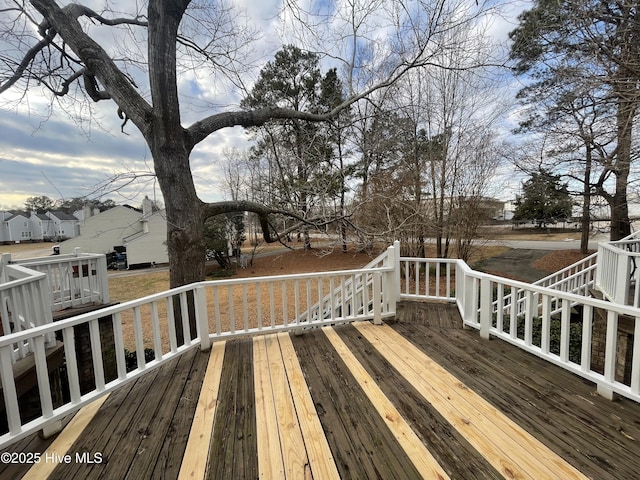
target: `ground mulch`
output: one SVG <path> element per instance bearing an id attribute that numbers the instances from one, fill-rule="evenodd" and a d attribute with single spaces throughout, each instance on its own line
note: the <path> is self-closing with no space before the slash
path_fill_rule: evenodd
<path id="1" fill-rule="evenodd" d="M 379 252 L 364 252 L 352 249 L 344 253 L 338 248 L 317 248 L 306 251 L 301 249 L 281 251 L 267 256 L 256 257 L 244 268 L 237 268 L 230 278 L 245 278 L 326 271 L 347 270 L 360 268 L 375 258 Z M 168 271 L 148 271 L 141 275 L 109 279 L 112 300 L 121 302 L 168 289 Z M 257 309 L 254 298 L 245 298 L 246 292 L 240 286 L 230 289 L 223 289 L 220 293 L 222 324 L 216 325 L 214 319 L 210 317 L 210 331 L 215 331 L 216 327 L 225 330 L 229 328 L 227 321 L 229 311 L 226 305 L 231 301 L 235 306 L 236 316 L 246 308 L 250 319 L 250 326 L 253 327 Z M 577 250 L 551 251 L 532 263 L 532 267 L 545 272 L 555 272 L 585 257 Z M 131 350 L 135 349 L 133 319 L 130 311 L 122 314 L 125 343 L 126 347 Z M 143 340 L 147 348 L 152 345 L 151 313 L 147 307 L 140 309 L 143 328 Z M 222 279 L 218 276 L 222 273 L 217 266 L 210 266 L 209 271 L 213 276 L 207 276 L 207 280 Z M 162 341 L 165 352 L 168 345 L 168 333 L 163 328 Z M 275 291 L 275 299 L 282 299 L 281 285 L 277 285 Z M 279 304 L 275 307 L 277 316 L 282 315 L 283 305 Z M 306 307 L 305 296 L 301 295 L 301 309 Z M 290 283 L 287 292 L 287 296 L 293 295 L 293 289 Z M 209 297 L 209 311 L 214 312 L 214 305 Z M 270 294 L 263 289 L 262 294 L 263 302 Z M 488 272 L 509 278 L 505 272 Z M 159 309 L 162 317 L 165 310 L 164 306 L 160 304 Z M 289 319 L 295 318 L 292 310 L 287 313 Z M 244 325 L 236 324 L 235 329 L 242 329 Z M 293 309 L 293 302 L 285 309 Z M 263 316 L 267 316 L 267 312 L 263 312 Z"/>
<path id="2" fill-rule="evenodd" d="M 561 250 L 557 251 L 553 251 L 534 261 L 531 265 L 535 269 L 550 273 L 553 273 L 563 269 L 585 258 L 595 252 L 592 251 L 586 254 L 580 252 L 580 250 Z"/>

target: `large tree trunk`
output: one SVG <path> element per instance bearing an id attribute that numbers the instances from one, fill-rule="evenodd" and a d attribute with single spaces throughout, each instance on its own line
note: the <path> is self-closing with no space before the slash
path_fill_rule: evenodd
<path id="1" fill-rule="evenodd" d="M 167 228 L 167 245 L 170 265 L 170 287 L 175 287 L 204 280 L 205 250 L 203 203 L 198 199 L 189 166 L 189 158 L 186 152 L 176 152 L 172 154 L 165 152 L 154 152 L 154 161 L 159 182 L 165 200 Z"/>
<path id="2" fill-rule="evenodd" d="M 616 179 L 615 192 L 610 202 L 611 210 L 611 221 L 610 240 L 615 241 L 630 235 L 631 231 L 627 200 L 628 178 L 630 170 L 631 156 L 633 119 L 635 114 L 637 101 L 635 91 L 631 91 L 627 81 L 623 86 L 624 91 L 619 93 L 620 97 L 618 103 L 616 116 L 617 128 L 617 147 L 615 167 Z M 635 90 L 635 86 L 631 86 L 631 90 Z"/>
<path id="3" fill-rule="evenodd" d="M 592 148 L 588 142 L 585 142 L 586 146 L 586 157 L 584 177 L 583 202 L 581 224 L 581 234 L 580 251 L 584 254 L 588 253 L 588 248 L 590 229 L 590 218 L 591 196 L 591 180 L 592 158 Z"/>
<path id="4" fill-rule="evenodd" d="M 175 287 L 204 280 L 205 245 L 203 226 L 203 205 L 197 195 L 189 163 L 192 144 L 188 135 L 181 125 L 176 73 L 176 41 L 178 26 L 188 2 L 180 0 L 160 0 L 149 5 L 149 74 L 153 107 L 152 128 L 146 137 L 154 160 L 155 172 L 165 201 L 167 218 L 167 243 L 170 266 L 170 287 Z"/>

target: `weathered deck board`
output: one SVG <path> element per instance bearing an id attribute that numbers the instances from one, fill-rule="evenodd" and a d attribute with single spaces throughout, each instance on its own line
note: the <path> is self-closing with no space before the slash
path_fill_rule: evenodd
<path id="1" fill-rule="evenodd" d="M 321 330 L 292 338 L 297 353 L 326 436 L 332 451 L 339 472 L 342 478 L 385 479 L 415 479 L 421 477 L 410 459 L 375 410 L 370 400 L 359 387 L 356 380 Z"/>
<path id="2" fill-rule="evenodd" d="M 468 443 L 468 441 L 453 428 L 432 405 L 428 403 L 410 383 L 396 371 L 352 325 L 336 326 L 336 331 L 349 347 L 358 360 L 375 380 L 382 390 L 398 409 L 400 413 L 410 424 L 436 459 L 452 479 L 491 479 L 495 480 L 504 478 Z"/>
<path id="3" fill-rule="evenodd" d="M 107 400 L 94 420 L 70 450 L 71 454 L 86 452 L 91 456 L 99 452 L 102 456 L 102 463 L 95 464 L 73 461 L 68 464 L 61 464 L 54 471 L 51 478 L 137 478 L 151 478 L 152 472 L 156 466 L 177 412 L 181 407 L 180 401 L 185 387 L 191 379 L 199 383 L 198 372 L 203 371 L 208 355 L 192 350 L 155 371 L 148 374 L 124 389 L 125 396 L 116 396 L 117 392 Z M 197 399 L 188 400 L 191 420 Z M 182 428 L 188 433 L 191 421 Z M 178 456 L 182 459 L 184 447 Z"/>
<path id="4" fill-rule="evenodd" d="M 415 466 L 426 459 L 425 449 L 452 479 L 494 479 L 509 476 L 549 478 L 549 456 L 544 448 L 520 446 L 521 437 L 534 437 L 590 479 L 633 479 L 640 467 L 640 405 L 624 400 L 612 403 L 596 395 L 593 385 L 499 340 L 484 341 L 474 332 L 414 324 L 394 324 L 390 327 L 365 326 L 374 336 L 373 340 L 362 332 L 363 327 L 349 325 L 291 335 L 232 340 L 214 347 L 223 360 L 211 377 L 219 379 L 218 395 L 206 407 L 208 425 L 202 425 L 195 411 L 202 391 L 210 353 L 193 350 L 113 392 L 68 452 L 104 455 L 104 463 L 95 465 L 78 463 L 57 466 L 48 478 L 159 478 L 174 479 L 193 457 L 206 462 L 205 478 L 259 478 L 266 471 L 258 469 L 264 446 L 282 459 L 291 452 L 306 452 L 306 458 L 298 456 L 289 472 L 310 478 L 422 478 Z M 276 420 L 277 438 L 268 433 L 259 443 L 264 416 L 256 408 L 260 382 L 270 387 L 261 395 L 271 398 L 270 410 Z M 32 436 L 9 447 L 6 451 L 44 451 L 51 442 Z M 1 465 L 0 478 L 20 479 L 29 466 Z M 195 430 L 198 450 L 186 452 L 192 422 L 203 428 Z M 502 454 L 513 467 L 491 466 Z M 441 398 L 431 403 L 423 397 L 425 388 Z M 409 373 L 395 364 L 397 358 L 413 366 Z M 451 404 L 464 401 L 463 405 L 451 415 Z M 481 426 L 474 432 L 461 418 Z M 529 434 L 511 428 L 511 422 L 523 427 Z M 254 344 L 262 345 L 262 353 L 254 354 Z M 378 350 L 379 343 L 388 345 L 384 353 Z M 289 460 L 281 461 L 283 473 Z M 478 446 L 479 439 L 491 447 Z M 483 410 L 484 418 L 474 416 Z M 451 315 L 450 307 L 442 315 Z"/>
<path id="5" fill-rule="evenodd" d="M 190 432 L 190 427 L 193 421 L 198 400 L 209 357 L 209 352 L 198 352 L 194 357 L 193 364 L 185 385 L 176 385 L 176 388 L 182 388 L 182 392 L 177 404 L 175 411 L 156 461 L 154 470 L 150 478 L 161 478 L 172 479 L 177 478 L 182 463 Z"/>
<path id="6" fill-rule="evenodd" d="M 154 371 L 141 378 L 138 382 L 127 384 L 113 394 L 101 408 L 100 413 L 88 426 L 78 440 L 68 452 L 72 454 L 86 452 L 93 454 L 97 452 L 104 456 L 103 460 L 105 464 L 96 465 L 91 470 L 91 475 L 94 479 L 99 476 L 99 472 L 103 471 L 113 452 L 107 448 L 110 436 L 119 436 L 118 432 L 128 429 L 133 416 L 142 400 L 153 383 L 159 371 Z M 87 471 L 87 466 L 75 461 L 69 464 L 60 464 L 53 472 L 51 478 L 81 478 L 79 470 Z"/>
<path id="7" fill-rule="evenodd" d="M 49 456 L 59 454 L 58 452 L 68 452 L 95 416 L 109 396 L 108 393 L 82 408 L 65 427 L 49 446 L 41 457 L 39 462 L 34 465 L 26 474 L 23 478 L 27 480 L 38 480 L 49 477 L 56 467 L 56 463 L 49 460 Z"/>
<path id="8" fill-rule="evenodd" d="M 220 382 L 220 392 L 218 410 L 220 412 L 215 421 L 209 467 L 208 478 L 224 480 L 239 478 L 251 479 L 258 478 L 258 464 L 254 383 L 252 341 L 248 340 L 227 342 Z"/>
<path id="9" fill-rule="evenodd" d="M 412 382 L 423 396 L 439 410 L 442 414 L 487 460 L 493 466 L 507 478 L 529 478 L 533 480 L 544 478 L 561 480 L 586 478 L 578 471 L 555 454 L 479 396 L 437 364 L 389 327 L 372 328 L 366 324 L 359 324 L 355 327 L 386 357 L 401 374 Z"/>
<path id="10" fill-rule="evenodd" d="M 43 439 L 39 434 L 34 434 L 23 439 L 17 442 L 5 451 L 13 453 L 17 452 L 28 453 L 41 453 L 46 451 L 58 436 L 53 436 L 47 439 Z M 31 468 L 31 464 L 27 463 L 13 462 L 0 462 L 0 479 L 21 479 Z M 73 416 L 71 415 L 63 420 L 62 425 L 66 425 L 72 420 Z"/>
<path id="11" fill-rule="evenodd" d="M 338 335 L 333 328 L 326 328 L 322 330 L 345 363 L 363 391 L 371 401 L 375 409 L 406 453 L 422 477 L 442 480 L 449 479 L 449 476 L 406 421 L 351 351 Z"/>
<path id="12" fill-rule="evenodd" d="M 640 464 L 640 406 L 628 400 L 611 402 L 597 395 L 593 385 L 509 344 L 497 340 L 481 341 L 473 331 L 428 329 L 404 324 L 397 324 L 392 327 L 401 333 L 498 408 L 579 469 L 594 478 L 603 479 L 636 478 Z"/>

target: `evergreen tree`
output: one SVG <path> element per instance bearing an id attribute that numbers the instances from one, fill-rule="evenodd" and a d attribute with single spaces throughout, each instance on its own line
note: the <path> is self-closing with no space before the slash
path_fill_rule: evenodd
<path id="1" fill-rule="evenodd" d="M 611 111 L 609 131 L 615 132 L 615 144 L 608 151 L 600 150 L 604 170 L 592 188 L 607 200 L 611 208 L 611 240 L 617 240 L 631 233 L 627 202 L 627 192 L 633 154 L 633 128 L 640 100 L 640 16 L 637 2 L 587 0 L 559 2 L 547 0 L 535 0 L 531 9 L 520 15 L 518 27 L 509 34 L 512 41 L 511 58 L 516 61 L 514 70 L 518 74 L 526 74 L 531 83 L 519 93 L 529 104 L 542 106 L 547 119 L 559 115 L 566 118 L 566 112 L 573 114 L 577 110 L 561 108 L 568 101 L 574 102 L 576 93 L 586 100 L 580 110 L 592 109 L 595 104 L 600 112 Z M 602 147 L 602 142 L 596 142 L 576 129 L 576 138 L 595 149 Z M 615 179 L 614 191 L 607 190 L 605 183 L 612 174 Z M 549 105 L 549 99 L 553 99 L 555 105 Z"/>
<path id="2" fill-rule="evenodd" d="M 554 175 L 548 171 L 542 169 L 538 172 L 533 174 L 523 185 L 523 195 L 516 200 L 516 209 L 514 215 L 514 220 L 524 220 L 535 221 L 540 228 L 550 223 L 570 218 L 573 204 L 566 183 L 561 183 L 560 175 Z"/>

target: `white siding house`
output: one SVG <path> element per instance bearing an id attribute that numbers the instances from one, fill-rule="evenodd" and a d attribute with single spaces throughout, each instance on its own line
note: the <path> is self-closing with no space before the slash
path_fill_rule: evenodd
<path id="1" fill-rule="evenodd" d="M 31 224 L 32 238 L 33 240 L 42 241 L 50 241 L 55 239 L 56 235 L 56 229 L 54 221 L 45 214 L 37 214 L 32 212 L 29 219 Z"/>
<path id="2" fill-rule="evenodd" d="M 138 233 L 141 229 L 140 222 L 141 214 L 140 210 L 125 206 L 118 206 L 84 219 L 79 225 L 80 235 L 60 243 L 60 254 L 72 254 L 75 247 L 80 247 L 81 251 L 89 253 L 110 253 L 114 251 L 114 247 L 124 245 L 124 239 Z"/>
<path id="3" fill-rule="evenodd" d="M 13 214 L 7 213 L 9 212 L 0 211 L 0 243 L 4 242 L 4 234 L 5 236 L 4 229 L 4 220 L 12 215 Z"/>
<path id="4" fill-rule="evenodd" d="M 31 224 L 28 218 L 22 215 L 3 214 L 3 219 L 0 228 L 2 232 L 0 235 L 0 239 L 4 242 L 17 243 L 32 240 Z"/>
<path id="5" fill-rule="evenodd" d="M 165 211 L 163 210 L 141 218 L 141 231 L 137 234 L 131 237 L 125 239 L 124 245 L 126 246 L 127 260 L 129 265 L 152 263 L 169 263 L 166 241 L 167 235 L 167 225 Z"/>
<path id="6" fill-rule="evenodd" d="M 63 240 L 75 237 L 79 234 L 79 220 L 75 217 L 73 215 L 58 211 L 53 212 L 49 210 L 46 214 L 53 223 L 55 233 L 54 238 Z"/>
<path id="7" fill-rule="evenodd" d="M 92 253 L 109 253 L 114 252 L 115 247 L 126 247 L 127 261 L 128 265 L 135 265 L 155 263 L 159 264 L 168 262 L 168 254 L 166 245 L 167 229 L 165 210 L 153 212 L 150 200 L 146 199 L 143 203 L 143 211 L 127 206 L 118 206 L 92 216 L 86 217 L 80 223 L 80 234 L 74 238 L 60 243 L 60 254 L 70 254 L 78 246 L 83 252 Z"/>

